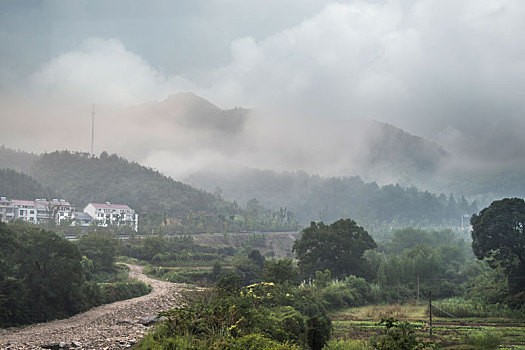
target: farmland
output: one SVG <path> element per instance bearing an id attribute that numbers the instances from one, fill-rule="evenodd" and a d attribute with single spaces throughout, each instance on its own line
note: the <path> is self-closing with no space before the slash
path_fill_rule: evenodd
<path id="1" fill-rule="evenodd" d="M 525 349 L 525 320 L 517 318 L 490 317 L 482 318 L 452 318 L 434 317 L 432 325 L 432 340 L 440 344 L 446 349 L 492 349 L 491 344 L 500 344 L 498 349 Z M 391 318 L 408 322 L 414 326 L 415 334 L 421 338 L 430 340 L 429 329 L 428 305 L 385 305 L 383 306 L 367 306 L 347 309 L 331 314 L 334 329 L 333 338 L 338 339 L 368 340 L 373 337 L 385 333 L 385 327 L 380 323 L 382 319 Z"/>

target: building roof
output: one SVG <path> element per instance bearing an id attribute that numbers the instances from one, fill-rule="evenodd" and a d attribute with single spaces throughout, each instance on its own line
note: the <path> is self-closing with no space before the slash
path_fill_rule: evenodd
<path id="1" fill-rule="evenodd" d="M 29 206 L 34 207 L 35 202 L 34 201 L 20 200 L 16 199 L 12 199 L 12 203 L 16 206 Z"/>
<path id="2" fill-rule="evenodd" d="M 131 208 L 129 206 L 121 204 L 112 204 L 108 202 L 104 203 L 91 203 L 87 204 L 90 205 L 94 206 L 97 209 L 122 209 L 131 210 Z"/>
<path id="3" fill-rule="evenodd" d="M 80 220 L 90 220 L 90 221 L 94 220 L 92 216 L 87 213 L 83 212 L 75 212 L 73 216 L 73 219 Z"/>

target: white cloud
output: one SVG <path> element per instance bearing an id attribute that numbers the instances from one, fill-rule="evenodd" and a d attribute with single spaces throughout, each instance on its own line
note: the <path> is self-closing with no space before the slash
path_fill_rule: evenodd
<path id="1" fill-rule="evenodd" d="M 95 101 L 102 104 L 119 105 L 127 105 L 139 103 L 150 100 L 164 99 L 170 94 L 178 91 L 192 89 L 193 85 L 188 81 L 179 77 L 167 77 L 153 68 L 138 55 L 128 50 L 118 40 L 110 39 L 91 38 L 87 40 L 76 50 L 59 56 L 43 66 L 32 78 L 32 87 L 35 94 L 49 94 L 57 99 L 69 99 Z"/>

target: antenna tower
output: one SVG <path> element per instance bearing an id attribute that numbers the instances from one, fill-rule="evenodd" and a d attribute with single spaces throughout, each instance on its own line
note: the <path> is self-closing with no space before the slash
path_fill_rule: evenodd
<path id="1" fill-rule="evenodd" d="M 95 107 L 93 102 L 92 107 L 92 125 L 91 142 L 91 156 L 94 156 L 94 131 L 95 113 Z"/>

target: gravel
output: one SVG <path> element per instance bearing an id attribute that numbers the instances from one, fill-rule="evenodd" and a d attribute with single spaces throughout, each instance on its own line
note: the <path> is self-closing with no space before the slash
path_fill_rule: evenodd
<path id="1" fill-rule="evenodd" d="M 129 264 L 130 270 L 130 277 L 146 282 L 152 286 L 152 292 L 144 296 L 100 306 L 67 319 L 53 321 L 16 328 L 0 329 L 0 349 L 124 349 L 129 348 L 135 344 L 141 339 L 148 328 L 142 324 L 144 319 L 150 319 L 156 317 L 158 312 L 177 307 L 181 304 L 179 294 L 185 285 L 155 280 L 142 274 L 143 267 Z"/>

